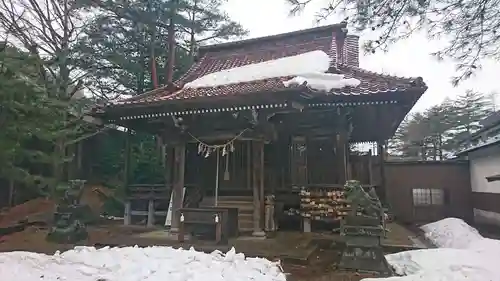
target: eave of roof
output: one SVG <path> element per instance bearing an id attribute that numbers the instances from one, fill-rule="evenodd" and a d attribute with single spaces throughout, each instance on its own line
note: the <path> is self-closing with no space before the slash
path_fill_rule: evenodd
<path id="1" fill-rule="evenodd" d="M 204 102 L 208 98 L 215 99 L 235 98 L 240 95 L 245 96 L 256 93 L 300 90 L 301 91 L 312 91 L 307 88 L 286 88 L 282 82 L 293 77 L 279 77 L 256 81 L 240 83 L 209 88 L 182 88 L 184 84 L 204 75 L 226 69 L 279 58 L 295 55 L 312 51 L 320 50 L 330 55 L 334 61 L 330 72 L 343 74 L 348 78 L 360 79 L 361 83 L 357 88 L 347 88 L 335 90 L 328 94 L 339 98 L 356 96 L 361 97 L 380 93 L 414 91 L 424 93 L 427 87 L 421 78 L 408 78 L 385 75 L 365 70 L 358 67 L 336 63 L 336 44 L 334 32 L 345 27 L 345 23 L 326 26 L 252 39 L 203 47 L 201 51 L 204 55 L 182 77 L 173 84 L 130 99 L 107 105 L 107 108 L 126 108 L 138 106 L 153 106 L 167 103 L 172 104 L 186 102 Z"/>
<path id="2" fill-rule="evenodd" d="M 125 100 L 118 103 L 114 106 L 132 106 L 136 104 L 151 104 L 165 102 L 171 102 L 192 101 L 202 98 L 214 98 L 229 97 L 239 95 L 246 95 L 261 92 L 272 92 L 290 90 L 294 90 L 293 87 L 289 88 L 285 87 L 283 82 L 293 77 L 277 77 L 277 78 L 219 86 L 218 87 L 194 88 L 181 89 L 171 94 L 166 93 L 158 95 L 151 95 L 142 99 L 130 100 Z M 421 78 L 409 78 L 384 75 L 369 71 L 359 68 L 346 65 L 338 65 L 336 72 L 345 75 L 346 78 L 355 78 L 361 81 L 360 85 L 354 88 L 348 87 L 341 89 L 332 90 L 329 94 L 335 96 L 360 96 L 391 92 L 402 92 L 410 90 L 421 90 L 423 94 L 427 87 Z M 306 87 L 301 87 L 301 91 L 315 92 Z"/>

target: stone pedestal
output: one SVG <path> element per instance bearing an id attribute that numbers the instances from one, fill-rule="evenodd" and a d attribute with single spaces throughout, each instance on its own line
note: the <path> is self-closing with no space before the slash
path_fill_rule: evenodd
<path id="1" fill-rule="evenodd" d="M 311 231 L 311 219 L 309 218 L 303 218 L 303 232 L 306 233 L 310 233 Z"/>
<path id="2" fill-rule="evenodd" d="M 254 231 L 252 232 L 252 236 L 257 237 L 266 237 L 266 233 L 264 231 L 260 230 L 258 231 Z"/>
<path id="3" fill-rule="evenodd" d="M 383 253 L 381 244 L 381 240 L 384 234 L 384 229 L 380 224 L 380 220 L 374 218 L 362 216 L 347 216 L 344 220 L 341 226 L 341 235 L 344 237 L 345 245 L 342 251 L 341 259 L 338 266 L 343 269 L 362 271 L 376 272 L 387 276 L 391 275 L 391 271 Z"/>

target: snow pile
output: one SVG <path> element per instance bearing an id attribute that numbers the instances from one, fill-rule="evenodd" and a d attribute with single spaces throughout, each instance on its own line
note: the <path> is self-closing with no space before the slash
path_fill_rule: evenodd
<path id="1" fill-rule="evenodd" d="M 292 78 L 291 80 L 285 81 L 283 82 L 286 87 L 293 85 L 306 85 L 310 88 L 314 90 L 323 91 L 329 92 L 334 89 L 340 89 L 346 87 L 357 87 L 361 83 L 359 80 L 352 78 L 344 79 L 344 75 L 339 74 L 323 73 L 312 73 L 310 74 L 306 74 Z"/>
<path id="2" fill-rule="evenodd" d="M 265 259 L 257 258 L 248 258 L 232 249 L 226 255 L 216 251 L 211 254 L 206 254 L 192 250 L 175 249 L 168 247 L 153 247 L 143 248 L 133 247 L 96 249 L 92 247 L 77 247 L 73 250 L 51 256 L 27 252 L 12 252 L 0 254 L 0 275 L 3 280 L 29 281 L 40 280 L 56 280 L 89 281 L 103 280 L 110 281 L 138 281 L 142 280 L 155 281 L 196 281 L 207 280 L 220 281 L 224 280 L 231 281 L 257 280 L 262 281 L 286 281 L 285 274 L 281 272 L 278 265 Z"/>
<path id="3" fill-rule="evenodd" d="M 369 278 L 362 281 L 380 281 L 384 280 L 399 281 L 415 281 L 419 280 L 432 281 L 495 281 L 500 280 L 500 274 L 496 260 L 492 258 L 487 258 L 482 254 L 461 249 L 430 249 L 426 250 L 417 250 L 388 255 L 386 257 L 389 263 L 393 266 L 395 273 L 401 276 L 382 279 Z"/>
<path id="4" fill-rule="evenodd" d="M 420 250 L 410 251 L 386 255 L 387 262 L 394 268 L 396 274 L 405 276 L 392 277 L 383 279 L 372 279 L 374 278 L 362 279 L 365 281 L 380 281 L 384 280 L 401 281 L 415 281 L 419 280 L 434 281 L 500 281 L 500 268 L 497 263 L 500 258 L 500 241 L 492 239 L 484 238 L 480 235 L 478 231 L 461 220 L 454 218 L 448 218 L 440 221 L 425 225 L 422 228 L 428 238 L 440 248 L 434 249 Z"/>
<path id="5" fill-rule="evenodd" d="M 185 84 L 183 88 L 197 88 L 214 87 L 232 84 L 262 80 L 273 78 L 295 76 L 292 80 L 283 82 L 286 87 L 293 84 L 302 84 L 307 81 L 309 86 L 314 89 L 321 90 L 330 90 L 334 88 L 342 88 L 348 86 L 357 87 L 361 82 L 356 79 L 343 79 L 343 75 L 330 74 L 326 74 L 331 64 L 331 58 L 324 52 L 318 50 L 297 55 L 242 66 L 228 69 L 208 74 Z"/>
<path id="6" fill-rule="evenodd" d="M 489 255 L 494 255 L 498 256 L 497 259 L 500 259 L 500 241 L 498 240 L 487 238 L 482 238 L 472 242 L 469 246 L 468 249 L 473 251 L 476 252 Z"/>
<path id="7" fill-rule="evenodd" d="M 476 229 L 470 226 L 461 219 L 453 218 L 448 218 L 422 226 L 421 228 L 425 233 L 426 238 L 438 247 L 445 248 L 454 248 L 458 249 L 467 248 L 470 244 L 470 243 L 479 239 L 483 238 Z"/>

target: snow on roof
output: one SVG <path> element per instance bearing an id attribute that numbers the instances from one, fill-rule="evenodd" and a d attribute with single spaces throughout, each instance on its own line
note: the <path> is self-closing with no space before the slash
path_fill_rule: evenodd
<path id="1" fill-rule="evenodd" d="M 325 52 L 317 50 L 297 55 L 256 63 L 228 69 L 208 74 L 185 84 L 184 88 L 196 88 L 215 87 L 225 85 L 241 83 L 280 77 L 295 76 L 304 76 L 308 74 L 323 73 L 327 71 L 330 67 L 331 59 Z"/>
<path id="2" fill-rule="evenodd" d="M 283 82 L 286 87 L 293 85 L 306 85 L 313 90 L 329 92 L 334 89 L 340 89 L 346 87 L 357 87 L 361 82 L 357 79 L 352 78 L 344 79 L 344 75 L 339 74 L 323 73 L 313 73 L 309 74 L 306 74 L 292 78 L 291 80 L 285 81 Z"/>
<path id="3" fill-rule="evenodd" d="M 463 149 L 457 153 L 457 155 L 460 154 L 474 150 L 500 142 L 500 135 L 495 135 L 484 140 L 482 139 L 479 140 L 477 144 L 466 147 L 468 148 Z"/>

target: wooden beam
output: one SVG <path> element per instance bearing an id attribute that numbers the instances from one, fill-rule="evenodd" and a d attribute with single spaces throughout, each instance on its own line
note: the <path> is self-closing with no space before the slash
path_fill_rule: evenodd
<path id="1" fill-rule="evenodd" d="M 385 202 L 389 202 L 387 197 L 388 195 L 386 191 L 386 187 L 385 168 L 385 141 L 378 141 L 378 152 L 380 167 L 380 189 L 381 189 L 383 193 L 383 197 L 385 200 Z"/>
<path id="2" fill-rule="evenodd" d="M 308 184 L 307 157 L 307 146 L 306 137 L 302 136 L 293 136 L 291 142 L 292 149 L 291 154 L 290 160 L 291 174 L 291 183 L 293 186 L 300 187 L 304 186 Z"/>
<path id="3" fill-rule="evenodd" d="M 247 157 L 247 180 L 247 189 L 252 189 L 252 156 L 251 158 L 252 152 L 252 142 L 248 141 L 244 143 L 247 147 L 246 151 Z"/>
<path id="4" fill-rule="evenodd" d="M 166 189 L 168 189 L 168 193 L 170 194 L 169 198 L 171 198 L 171 195 L 173 191 L 173 179 L 174 157 L 174 149 L 172 149 L 172 147 L 165 144 L 163 139 L 162 137 L 163 145 L 163 156 L 164 180 L 164 184 Z"/>
<path id="5" fill-rule="evenodd" d="M 242 129 L 237 129 L 226 131 L 212 131 L 208 129 L 193 131 L 188 131 L 183 133 L 179 132 L 171 131 L 164 131 L 162 135 L 163 135 L 166 144 L 171 144 L 198 142 L 191 136 L 193 136 L 202 141 L 208 142 L 233 139 L 238 135 L 238 140 L 251 140 L 272 141 L 277 138 L 277 134 L 272 130 L 266 131 L 250 129 L 242 133 Z"/>
<path id="6" fill-rule="evenodd" d="M 265 215 L 264 216 L 265 210 L 264 194 L 265 176 L 265 161 L 264 157 L 265 149 L 265 143 L 260 141 L 259 146 L 260 151 L 259 160 L 259 168 L 260 166 L 259 173 L 259 200 L 260 204 L 259 209 L 260 227 L 261 229 L 265 229 L 265 225 L 264 221 Z"/>
<path id="7" fill-rule="evenodd" d="M 172 223 L 170 231 L 175 233 L 179 231 L 179 211 L 183 206 L 183 190 L 185 185 L 184 181 L 185 171 L 185 158 L 186 148 L 184 144 L 180 144 L 175 146 L 174 151 L 174 159 L 173 186 L 172 193 L 173 191 L 172 210 Z"/>
<path id="8" fill-rule="evenodd" d="M 123 172 L 123 189 L 126 196 L 130 195 L 129 185 L 130 163 L 131 141 L 132 136 L 132 132 L 129 130 L 127 133 L 125 145 L 125 150 L 124 154 L 125 156 Z M 130 202 L 126 202 L 125 206 L 124 215 L 124 225 L 130 225 L 131 223 L 131 204 Z"/>
<path id="9" fill-rule="evenodd" d="M 347 172 L 346 145 L 347 147 L 346 140 L 346 132 L 339 132 L 336 137 L 336 155 L 338 171 L 337 170 L 339 182 L 340 184 L 344 184 L 348 178 Z"/>
<path id="10" fill-rule="evenodd" d="M 258 237 L 264 237 L 265 234 L 261 227 L 261 202 L 260 195 L 261 185 L 263 185 L 263 179 L 262 179 L 264 166 L 263 168 L 262 163 L 262 159 L 264 151 L 264 142 L 260 141 L 252 141 L 253 163 L 253 224 L 253 231 L 252 235 Z"/>

